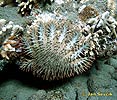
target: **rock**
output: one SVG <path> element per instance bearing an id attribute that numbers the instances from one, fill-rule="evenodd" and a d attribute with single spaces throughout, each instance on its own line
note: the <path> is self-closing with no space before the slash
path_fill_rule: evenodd
<path id="1" fill-rule="evenodd" d="M 0 100 L 3 100 L 1 99 L 6 100 L 27 100 L 30 96 L 31 95 L 33 94 L 38 90 L 30 87 L 27 87 L 20 82 L 21 81 L 13 80 L 9 80 L 4 83 L 0 83 Z"/>
<path id="2" fill-rule="evenodd" d="M 117 68 L 117 59 L 111 58 L 110 58 L 108 62 L 108 64 L 114 66 L 112 67 Z"/>
<path id="3" fill-rule="evenodd" d="M 21 25 L 26 25 L 27 20 L 28 21 L 26 17 L 21 17 L 17 12 L 17 7 L 12 7 L 6 6 L 8 7 L 0 7 L 0 19 L 4 19 L 8 21 L 12 21 L 16 24 Z"/>
<path id="4" fill-rule="evenodd" d="M 87 85 L 90 95 L 92 92 L 93 96 L 88 96 L 88 99 L 86 100 L 103 100 L 101 99 L 106 100 L 116 100 L 116 96 L 117 98 L 116 93 L 117 89 L 116 87 L 117 81 L 113 79 L 117 76 L 113 74 L 115 73 L 115 71 L 114 67 L 108 64 L 107 65 L 108 60 L 106 61 L 98 61 L 98 64 L 97 62 L 98 69 L 96 73 L 91 73 L 91 75 L 88 80 L 87 83 Z"/>
<path id="5" fill-rule="evenodd" d="M 3 70 L 8 62 L 9 61 L 4 60 L 0 60 L 0 71 L 4 71 Z"/>
<path id="6" fill-rule="evenodd" d="M 117 71 L 116 71 L 112 74 L 112 78 L 116 80 L 117 82 Z"/>
<path id="7" fill-rule="evenodd" d="M 46 91 L 44 90 L 38 90 L 37 92 L 27 99 L 30 100 L 44 100 L 44 99 L 46 96 Z"/>

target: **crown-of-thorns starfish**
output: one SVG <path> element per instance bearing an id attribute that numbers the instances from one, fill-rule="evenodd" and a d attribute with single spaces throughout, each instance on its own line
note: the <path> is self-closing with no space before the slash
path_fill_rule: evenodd
<path id="1" fill-rule="evenodd" d="M 33 72 L 33 74 L 44 79 L 45 80 L 57 80 L 62 79 L 66 77 L 75 76 L 73 75 L 81 73 L 89 68 L 92 64 L 95 59 L 94 53 L 90 50 L 90 46 L 88 43 L 89 39 L 88 35 L 86 38 L 83 34 L 80 33 L 77 25 L 74 25 L 68 21 L 64 20 L 59 21 L 61 22 L 54 21 L 46 22 L 39 21 L 35 23 L 32 24 L 29 28 L 26 36 L 24 40 L 24 46 L 26 54 L 26 55 L 30 56 L 30 59 L 26 59 L 26 61 L 24 61 L 22 66 L 20 67 L 22 70 L 29 71 Z"/>

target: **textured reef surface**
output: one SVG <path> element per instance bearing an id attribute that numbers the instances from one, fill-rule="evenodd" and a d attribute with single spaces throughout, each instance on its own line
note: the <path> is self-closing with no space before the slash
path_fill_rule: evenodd
<path id="1" fill-rule="evenodd" d="M 102 99 L 109 100 L 116 100 L 117 96 L 116 94 L 117 90 L 117 62 L 117 17 L 116 19 L 117 13 L 117 0 L 15 0 L 0 0 L 0 60 L 0 100 L 98 100 Z"/>

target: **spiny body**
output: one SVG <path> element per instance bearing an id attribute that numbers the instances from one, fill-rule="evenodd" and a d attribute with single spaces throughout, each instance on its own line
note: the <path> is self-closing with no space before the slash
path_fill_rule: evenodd
<path id="1" fill-rule="evenodd" d="M 24 39 L 23 42 L 25 50 L 25 58 L 26 58 L 23 62 L 22 66 L 20 66 L 21 69 L 25 71 L 30 71 L 36 76 L 41 78 L 45 80 L 57 80 L 65 78 L 70 77 L 83 72 L 90 68 L 95 59 L 96 58 L 101 56 L 102 57 L 111 56 L 116 50 L 117 52 L 117 23 L 112 16 L 109 15 L 109 12 L 105 12 L 105 13 L 101 15 L 91 19 L 87 24 L 76 24 L 71 22 L 66 19 L 61 20 L 54 20 L 47 22 L 38 19 L 33 22 L 31 26 L 29 26 L 27 30 L 27 34 Z"/>
<path id="2" fill-rule="evenodd" d="M 81 73 L 89 68 L 91 68 L 90 67 L 95 59 L 95 55 L 94 54 L 90 48 L 90 44 L 88 44 L 89 41 L 88 36 L 86 37 L 81 34 L 77 25 L 74 25 L 68 21 L 64 20 L 62 20 L 59 22 L 58 23 L 55 19 L 54 21 L 52 21 L 44 23 L 41 21 L 34 23 L 29 27 L 27 34 L 24 40 L 24 46 L 26 55 L 30 57 L 30 58 L 23 62 L 23 65 L 20 67 L 22 70 L 29 71 L 33 72 L 33 74 L 44 79 L 45 80 L 57 80 L 69 77 Z"/>
<path id="3" fill-rule="evenodd" d="M 101 56 L 110 56 L 111 51 L 112 53 L 117 50 L 117 23 L 113 17 L 109 15 L 109 12 L 105 12 L 105 13 L 89 20 L 87 24 L 77 23 L 72 22 L 67 20 L 68 19 L 55 19 L 48 21 L 44 22 L 44 20 L 42 19 L 37 18 L 31 25 L 27 27 L 27 32 L 23 39 L 22 38 L 23 50 L 25 51 L 24 56 L 22 54 L 23 60 L 22 64 L 19 68 L 25 71 L 29 71 L 32 72 L 35 76 L 39 77 L 45 80 L 57 80 L 65 78 L 70 77 L 83 72 L 90 68 L 96 57 Z M 13 38 L 10 37 L 10 43 L 9 41 L 9 37 L 3 46 L 5 53 L 6 53 L 4 56 L 2 51 L 2 56 L 7 58 L 7 59 L 11 58 L 7 55 L 7 52 L 11 52 L 11 50 L 9 51 L 9 47 L 10 46 L 6 46 L 8 44 L 13 45 L 11 44 Z M 8 29 L 9 27 L 9 23 L 7 27 L 6 22 L 5 23 L 3 19 L 0 24 L 1 26 L 1 36 L 4 32 L 6 33 L 6 27 L 5 30 L 4 29 L 4 24 Z M 14 38 L 15 33 L 17 33 L 17 29 L 19 30 L 20 28 L 18 25 L 19 28 L 15 27 L 15 31 L 13 31 L 13 36 Z M 10 24 L 10 27 L 11 31 L 13 27 L 12 28 Z M 13 46 L 13 51 L 15 48 L 15 46 Z M 22 32 L 22 28 L 21 27 L 21 32 Z M 7 51 L 6 51 L 6 47 L 7 47 Z"/>

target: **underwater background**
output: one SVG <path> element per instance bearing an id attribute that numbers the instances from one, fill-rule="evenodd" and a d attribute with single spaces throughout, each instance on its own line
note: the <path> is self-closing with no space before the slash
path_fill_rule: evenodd
<path id="1" fill-rule="evenodd" d="M 55 1 L 47 0 L 24 0 L 25 3 L 22 4 L 23 0 L 15 0 L 18 2 L 14 2 L 13 0 L 0 0 L 0 56 L 0 100 L 116 100 L 117 98 L 117 36 L 117 16 L 117 0 L 53 0 Z M 75 34 L 73 35 L 64 36 L 60 39 L 64 38 L 69 43 L 68 48 L 69 51 L 69 47 L 73 47 L 71 51 L 79 50 L 80 56 L 76 54 L 73 54 L 73 61 L 74 69 L 69 69 L 72 67 L 67 65 L 65 61 L 61 61 L 60 59 L 66 57 L 67 53 L 67 49 L 60 50 L 62 55 L 59 60 L 57 55 L 59 47 L 62 45 L 55 41 L 53 44 L 55 43 L 55 51 L 53 49 L 54 46 L 49 44 L 48 42 L 47 47 L 50 46 L 49 50 L 53 50 L 55 53 L 55 61 L 53 55 L 51 58 L 51 54 L 46 47 L 46 45 L 44 49 L 43 46 L 46 40 L 46 38 L 52 41 L 54 34 L 45 35 L 43 38 L 43 34 L 40 34 L 41 30 L 40 27 L 44 26 L 44 29 L 48 32 L 53 32 L 53 27 L 50 23 L 56 23 L 55 26 L 57 31 L 54 33 L 59 34 L 54 36 L 59 38 L 60 33 L 58 32 L 64 30 L 64 25 Z M 89 37 L 91 32 L 98 34 L 98 30 L 102 30 L 105 35 L 99 34 L 99 38 L 97 35 L 91 35 L 91 38 L 87 38 Z M 72 40 L 71 37 L 75 38 L 76 36 L 75 32 L 81 33 L 81 38 L 78 38 L 78 41 Z M 54 61 L 54 63 L 48 63 L 47 67 L 43 66 L 46 62 Z M 103 37 L 109 41 L 106 45 L 105 40 L 103 46 Z M 84 46 L 87 42 L 89 45 L 86 49 Z M 81 65 L 78 69 L 74 64 Z M 83 39 L 86 39 L 81 46 L 81 44 Z M 39 40 L 39 44 L 36 46 L 37 41 L 35 40 Z M 41 49 L 37 47 L 43 44 Z M 35 30 L 36 35 L 31 33 Z M 98 28 L 93 30 L 93 26 Z M 74 44 L 78 42 L 78 47 Z M 46 49 L 47 49 L 47 53 L 43 52 Z M 60 67 L 56 64 L 57 63 L 63 67 Z M 83 48 L 83 51 L 80 51 L 80 48 Z M 37 54 L 39 49 L 41 53 Z M 41 68 L 38 69 L 40 63 Z M 48 24 L 42 24 L 46 22 Z M 33 35 L 27 35 L 28 33 Z M 72 60 L 70 55 L 70 61 Z M 39 57 L 41 59 L 35 59 Z M 77 61 L 82 63 L 76 63 Z M 111 25 L 116 25 L 112 27 Z M 66 66 L 64 69 L 64 64 Z M 44 30 L 44 34 L 46 33 Z"/>

